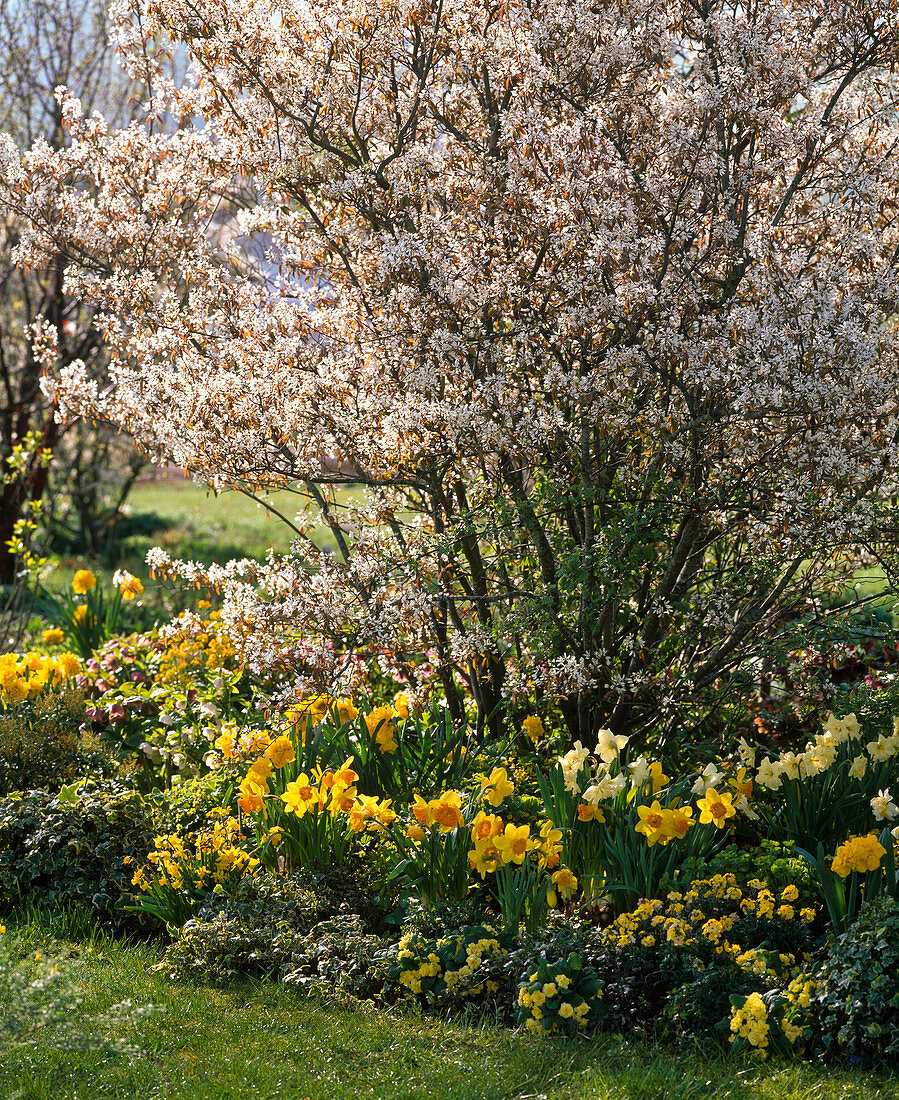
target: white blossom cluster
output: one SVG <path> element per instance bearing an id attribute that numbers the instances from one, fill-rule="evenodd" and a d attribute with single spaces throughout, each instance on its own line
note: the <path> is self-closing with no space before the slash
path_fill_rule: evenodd
<path id="1" fill-rule="evenodd" d="M 269 488 L 354 479 L 379 489 L 382 532 L 355 527 L 339 560 L 233 568 L 209 577 L 227 595 L 223 617 L 259 665 L 277 664 L 305 636 L 311 662 L 327 662 L 325 638 L 351 637 L 404 651 L 435 644 L 444 667 L 462 675 L 476 654 L 517 655 L 525 682 L 537 675 L 557 694 L 675 692 L 663 641 L 675 632 L 686 640 L 678 652 L 703 683 L 731 661 L 749 632 L 776 620 L 800 563 L 870 550 L 879 504 L 897 491 L 897 327 L 899 231 L 899 11 L 881 0 L 726 2 L 540 0 L 495 6 L 469 0 L 117 0 L 111 8 L 124 67 L 147 84 L 146 118 L 116 131 L 60 89 L 69 145 L 19 150 L 0 140 L 0 203 L 20 215 L 19 262 L 36 265 L 63 254 L 68 291 L 97 306 L 113 358 L 111 390 L 101 392 L 76 363 L 46 382 L 63 414 L 93 415 L 127 427 L 149 454 L 180 464 L 211 487 Z M 626 520 L 668 551 L 627 567 L 629 591 L 602 565 Z M 176 87 L 155 58 L 171 42 L 190 58 L 189 80 Z M 539 613 L 547 642 L 529 648 L 520 625 Z M 704 576 L 716 545 L 728 587 Z M 472 514 L 490 509 L 491 524 L 466 535 Z M 322 456 L 335 456 L 350 474 L 323 474 Z M 583 573 L 563 591 L 568 562 L 577 558 Z M 157 561 L 190 582 L 198 573 Z"/>

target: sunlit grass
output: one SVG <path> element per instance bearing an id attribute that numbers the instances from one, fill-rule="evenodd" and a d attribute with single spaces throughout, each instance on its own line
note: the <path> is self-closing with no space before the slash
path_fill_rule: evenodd
<path id="1" fill-rule="evenodd" d="M 749 1064 L 716 1049 L 671 1050 L 612 1035 L 587 1041 L 553 1042 L 498 1028 L 417 1016 L 406 1011 L 319 1001 L 270 983 L 244 983 L 225 990 L 169 983 L 151 970 L 159 955 L 153 947 L 96 939 L 68 945 L 75 954 L 66 961 L 85 996 L 79 1024 L 127 997 L 137 1004 L 154 1004 L 161 1010 L 119 1035 L 138 1044 L 139 1056 L 59 1052 L 46 1043 L 5 1052 L 0 1059 L 0 1095 L 42 1100 L 99 1100 L 103 1097 L 194 1100 L 291 1100 L 295 1098 L 373 1100 L 526 1100 L 680 1100 L 754 1097 L 782 1100 L 861 1100 L 899 1097 L 899 1080 L 865 1071 L 797 1063 Z M 32 924 L 27 930 L 30 948 L 42 943 L 47 932 Z"/>

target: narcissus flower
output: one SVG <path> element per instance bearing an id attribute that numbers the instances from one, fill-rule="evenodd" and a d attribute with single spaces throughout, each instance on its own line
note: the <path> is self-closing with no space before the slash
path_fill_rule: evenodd
<path id="1" fill-rule="evenodd" d="M 68 652 L 63 654 L 56 660 L 56 669 L 58 673 L 63 679 L 67 679 L 81 671 L 81 660 L 74 654 Z"/>
<path id="2" fill-rule="evenodd" d="M 576 892 L 578 885 L 578 880 L 571 870 L 563 867 L 552 874 L 551 880 L 565 899 L 570 898 Z"/>
<path id="3" fill-rule="evenodd" d="M 858 754 L 854 759 L 849 769 L 849 773 L 852 778 L 861 779 L 865 776 L 867 769 L 867 757 L 863 754 Z"/>
<path id="4" fill-rule="evenodd" d="M 430 804 L 433 821 L 439 827 L 442 832 L 449 832 L 464 824 L 461 808 L 461 794 L 456 791 L 447 791 L 437 799 L 433 800 Z"/>
<path id="5" fill-rule="evenodd" d="M 378 731 L 387 731 L 392 737 L 394 725 L 393 719 L 397 716 L 392 706 L 381 706 L 376 708 L 369 714 L 365 716 L 365 722 L 370 735 L 374 737 Z"/>
<path id="6" fill-rule="evenodd" d="M 334 704 L 334 709 L 336 712 L 338 720 L 341 724 L 354 720 L 358 715 L 358 711 L 350 700 L 345 699 L 338 699 Z"/>
<path id="7" fill-rule="evenodd" d="M 91 570 L 78 570 L 75 574 L 72 583 L 72 588 L 75 594 L 82 595 L 93 589 L 96 585 L 96 576 Z"/>
<path id="8" fill-rule="evenodd" d="M 481 778 L 481 788 L 483 796 L 494 808 L 499 807 L 506 797 L 510 796 L 514 790 L 514 785 L 509 781 L 506 769 L 502 767 L 493 769 L 490 776 Z"/>
<path id="9" fill-rule="evenodd" d="M 744 767 L 740 767 L 735 776 L 731 777 L 729 783 L 737 794 L 747 798 L 751 797 L 753 786 L 752 780 L 747 778 L 747 769 Z"/>
<path id="10" fill-rule="evenodd" d="M 413 815 L 418 823 L 423 826 L 429 826 L 434 824 L 434 822 L 431 805 L 416 792 L 414 795 L 414 805 L 411 807 Z"/>
<path id="11" fill-rule="evenodd" d="M 406 692 L 400 692 L 394 699 L 393 704 L 393 708 L 397 715 L 404 719 L 408 719 L 412 714 L 419 715 L 423 713 L 425 708 L 423 703 L 419 701 L 416 697 Z"/>
<path id="12" fill-rule="evenodd" d="M 661 762 L 657 761 L 652 761 L 649 766 L 649 776 L 652 782 L 654 796 L 671 778 L 663 772 Z"/>
<path id="13" fill-rule="evenodd" d="M 45 644 L 50 645 L 58 645 L 64 640 L 64 632 L 59 627 L 52 627 L 42 631 L 42 638 Z"/>
<path id="14" fill-rule="evenodd" d="M 899 815 L 899 809 L 893 799 L 889 789 L 885 790 L 878 791 L 878 795 L 872 798 L 870 802 L 871 808 L 876 820 L 879 821 L 890 820 Z"/>
<path id="15" fill-rule="evenodd" d="M 662 831 L 669 838 L 683 839 L 689 830 L 695 823 L 692 818 L 694 807 L 687 805 L 680 807 L 676 805 L 663 811 L 663 820 Z"/>
<path id="16" fill-rule="evenodd" d="M 522 723 L 522 730 L 529 739 L 536 744 L 539 739 L 544 735 L 544 728 L 540 717 L 536 716 L 528 716 Z"/>
<path id="17" fill-rule="evenodd" d="M 321 801 L 318 789 L 311 784 L 308 776 L 303 772 L 296 780 L 288 784 L 280 798 L 285 805 L 287 811 L 292 813 L 301 818 L 308 812 L 313 812 L 320 808 Z"/>
<path id="18" fill-rule="evenodd" d="M 243 781 L 240 786 L 241 796 L 236 802 L 243 812 L 251 814 L 256 814 L 262 809 L 264 796 L 267 792 L 267 784 L 257 783 L 248 778 Z"/>
<path id="19" fill-rule="evenodd" d="M 866 836 L 851 837 L 846 842 L 839 846 L 833 860 L 832 867 L 833 872 L 841 877 L 845 878 L 852 872 L 864 872 L 876 870 L 879 866 L 882 858 L 886 853 L 886 849 L 881 845 L 875 834 L 871 833 Z"/>
<path id="20" fill-rule="evenodd" d="M 280 768 L 290 763 L 294 762 L 296 758 L 295 751 L 292 741 L 287 737 L 282 735 L 275 739 L 265 750 L 265 755 L 275 768 Z"/>
<path id="21" fill-rule="evenodd" d="M 247 774 L 247 778 L 251 779 L 255 782 L 259 782 L 267 780 L 271 775 L 273 770 L 272 763 L 267 757 L 263 756 L 256 760 L 249 768 Z"/>
<path id="22" fill-rule="evenodd" d="M 736 815 L 736 810 L 733 805 L 731 795 L 725 792 L 719 795 L 714 787 L 709 787 L 706 792 L 704 798 L 698 800 L 697 805 L 701 812 L 699 820 L 701 824 L 713 823 L 718 828 L 723 828 L 727 819 Z"/>
<path id="23" fill-rule="evenodd" d="M 88 606 L 85 604 L 76 605 L 73 615 L 73 621 L 78 625 L 82 625 L 86 623 L 88 614 Z"/>
<path id="24" fill-rule="evenodd" d="M 664 810 L 656 799 L 651 806 L 639 805 L 638 810 L 639 821 L 634 829 L 645 836 L 649 845 L 653 846 L 661 837 L 664 823 Z"/>
<path id="25" fill-rule="evenodd" d="M 512 824 L 507 824 L 502 835 L 495 838 L 495 845 L 504 863 L 511 863 L 522 864 L 527 853 L 533 845 L 529 838 L 530 830 L 529 825 L 516 826 Z"/>
<path id="26" fill-rule="evenodd" d="M 614 762 L 628 743 L 629 737 L 622 735 L 614 735 L 609 729 L 600 729 L 598 733 L 598 738 L 595 753 L 607 764 Z"/>
<path id="27" fill-rule="evenodd" d="M 586 803 L 580 803 L 577 809 L 578 815 L 578 819 L 585 822 L 593 820 L 600 824 L 605 822 L 605 816 L 602 810 L 597 806 Z"/>
<path id="28" fill-rule="evenodd" d="M 123 600 L 129 601 L 141 595 L 143 591 L 143 585 L 139 578 L 128 572 L 124 571 L 117 571 L 114 577 L 114 581 L 119 587 Z"/>
<path id="29" fill-rule="evenodd" d="M 489 839 L 503 833 L 504 823 L 497 815 L 489 815 L 482 810 L 475 816 L 470 825 L 472 836 L 475 841 Z"/>
<path id="30" fill-rule="evenodd" d="M 469 853 L 468 857 L 471 867 L 479 873 L 484 880 L 488 873 L 493 873 L 503 860 L 494 840 L 477 840 L 474 850 Z"/>

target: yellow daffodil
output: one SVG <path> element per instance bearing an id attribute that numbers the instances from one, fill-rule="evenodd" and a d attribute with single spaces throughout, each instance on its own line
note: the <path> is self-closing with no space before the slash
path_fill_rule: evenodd
<path id="1" fill-rule="evenodd" d="M 295 761 L 296 757 L 295 750 L 292 741 L 287 737 L 282 735 L 275 739 L 265 750 L 265 756 L 271 763 L 274 768 L 280 768 Z"/>
<path id="2" fill-rule="evenodd" d="M 96 586 L 96 576 L 91 570 L 78 570 L 75 574 L 72 583 L 72 589 L 76 595 L 84 595 Z"/>
<path id="3" fill-rule="evenodd" d="M 501 766 L 493 769 L 489 777 L 482 777 L 481 782 L 482 795 L 489 804 L 495 808 L 499 807 L 502 802 L 514 792 L 514 785 L 509 781 L 506 769 Z"/>
<path id="4" fill-rule="evenodd" d="M 503 834 L 495 838 L 495 845 L 504 863 L 511 863 L 522 864 L 527 853 L 533 845 L 530 839 L 530 827 L 526 825 L 516 826 L 512 824 L 506 824 Z"/>
<path id="5" fill-rule="evenodd" d="M 545 731 L 540 717 L 536 716 L 529 716 L 522 721 L 522 730 L 527 737 L 535 744 L 544 736 Z"/>
<path id="6" fill-rule="evenodd" d="M 713 823 L 718 828 L 723 828 L 727 819 L 736 815 L 736 810 L 732 803 L 732 796 L 725 792 L 719 795 L 713 786 L 706 790 L 705 796 L 697 801 L 697 807 L 701 810 L 700 819 L 701 824 Z"/>
<path id="7" fill-rule="evenodd" d="M 652 846 L 661 839 L 664 822 L 664 811 L 658 800 L 654 800 L 651 806 L 642 805 L 637 808 L 639 820 L 634 829 L 645 836 L 648 844 Z"/>

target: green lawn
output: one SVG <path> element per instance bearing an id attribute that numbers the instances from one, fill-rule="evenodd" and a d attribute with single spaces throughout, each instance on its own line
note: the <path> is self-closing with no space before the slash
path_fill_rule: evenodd
<path id="1" fill-rule="evenodd" d="M 151 971 L 157 955 L 153 948 L 98 940 L 68 948 L 77 954 L 65 962 L 85 994 L 78 1024 L 125 998 L 162 1009 L 119 1034 L 139 1044 L 140 1055 L 59 1052 L 44 1043 L 0 1051 L 0 1096 L 44 1100 L 101 1100 L 107 1098 L 214 1100 L 333 1100 L 414 1100 L 680 1100 L 753 1097 L 787 1100 L 860 1100 L 899 1097 L 899 1081 L 865 1072 L 795 1063 L 745 1064 L 725 1053 L 661 1049 L 613 1036 L 587 1041 L 549 1041 L 492 1027 L 426 1018 L 367 1005 L 342 1006 L 309 998 L 271 983 L 246 983 L 224 991 L 169 983 Z M 31 948 L 42 945 L 42 933 L 34 925 L 27 929 Z"/>
<path id="2" fill-rule="evenodd" d="M 122 557 L 142 559 L 149 547 L 159 544 L 176 557 L 221 561 L 244 556 L 262 558 L 270 546 L 280 553 L 288 550 L 296 533 L 272 511 L 239 491 L 226 491 L 217 496 L 187 479 L 171 478 L 163 480 L 142 482 L 136 486 L 129 497 L 132 527 L 147 528 L 123 540 Z M 270 495 L 264 501 L 289 521 L 294 522 L 298 511 L 316 519 L 317 507 L 302 495 L 284 490 Z M 312 536 L 317 545 L 335 550 L 335 540 L 328 531 L 319 531 Z M 352 486 L 335 491 L 336 509 L 357 495 Z M 160 522 L 154 528 L 153 516 Z"/>
<path id="3" fill-rule="evenodd" d="M 91 568 L 107 590 L 111 587 L 113 571 L 121 567 L 140 577 L 147 586 L 142 601 L 142 612 L 130 607 L 130 626 L 148 626 L 158 619 L 167 620 L 184 608 L 183 597 L 157 588 L 148 579 L 145 557 L 150 547 L 161 546 L 174 558 L 223 563 L 231 559 L 247 557 L 263 560 L 270 547 L 280 554 L 288 551 L 296 533 L 274 513 L 239 491 L 226 491 L 217 496 L 186 479 L 171 478 L 138 483 L 129 497 L 130 514 L 125 522 L 123 536 L 115 546 L 115 562 L 104 565 L 70 553 L 54 560 L 54 567 L 45 581 L 50 592 L 67 592 L 76 569 Z M 268 498 L 273 507 L 293 523 L 298 512 L 317 519 L 318 511 L 315 503 L 296 493 L 281 491 Z M 319 547 L 337 552 L 336 540 L 326 528 L 312 532 L 312 541 Z M 335 507 L 338 517 L 342 506 L 359 496 L 357 488 L 350 486 L 335 490 Z M 35 620 L 33 632 L 35 640 L 44 623 Z"/>

